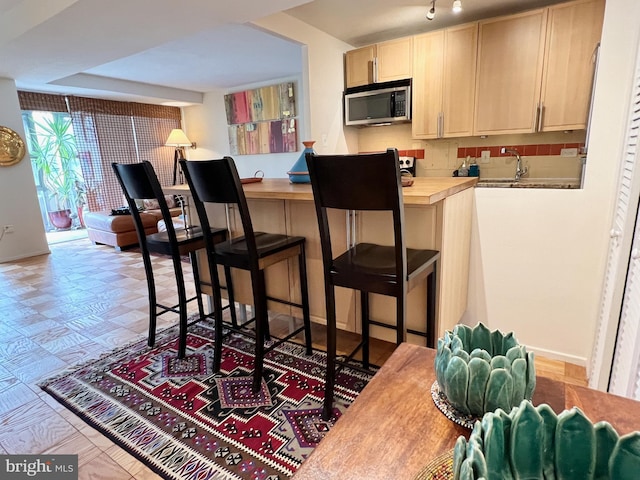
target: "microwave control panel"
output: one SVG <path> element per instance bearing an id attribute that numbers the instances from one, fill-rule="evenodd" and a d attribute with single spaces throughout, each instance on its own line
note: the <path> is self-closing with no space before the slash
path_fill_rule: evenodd
<path id="1" fill-rule="evenodd" d="M 394 97 L 395 108 L 394 115 L 396 117 L 402 117 L 407 115 L 406 108 L 407 103 L 406 100 L 406 91 L 398 91 L 400 92 L 395 92 Z"/>

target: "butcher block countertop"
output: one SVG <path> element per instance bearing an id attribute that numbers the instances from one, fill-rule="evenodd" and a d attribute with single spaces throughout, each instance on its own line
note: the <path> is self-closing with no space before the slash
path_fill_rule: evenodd
<path id="1" fill-rule="evenodd" d="M 443 200 L 449 196 L 476 185 L 478 178 L 474 177 L 416 177 L 412 186 L 403 188 L 403 200 L 405 205 L 431 205 Z M 311 184 L 293 184 L 288 179 L 272 178 L 265 178 L 260 182 L 243 184 L 243 189 L 247 199 L 272 199 L 295 200 L 313 200 Z M 163 190 L 168 193 L 179 194 L 189 193 L 188 185 L 176 185 L 169 187 L 164 187 Z"/>

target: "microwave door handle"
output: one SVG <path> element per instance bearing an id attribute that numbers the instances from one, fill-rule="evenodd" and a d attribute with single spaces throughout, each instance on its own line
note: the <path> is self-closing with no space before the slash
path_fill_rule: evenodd
<path id="1" fill-rule="evenodd" d="M 390 95 L 390 117 L 394 118 L 396 111 L 396 92 L 391 92 Z"/>

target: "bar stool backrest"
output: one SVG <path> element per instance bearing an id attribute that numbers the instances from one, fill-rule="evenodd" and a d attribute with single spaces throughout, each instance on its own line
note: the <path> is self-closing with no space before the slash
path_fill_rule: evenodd
<path id="1" fill-rule="evenodd" d="M 151 163 L 147 161 L 130 164 L 112 163 L 113 169 L 122 189 L 129 206 L 130 212 L 133 217 L 141 249 L 147 249 L 146 235 L 140 214 L 135 200 L 140 199 L 155 199 L 158 203 L 166 227 L 166 231 L 171 245 L 177 245 L 177 237 L 168 205 L 165 198 L 164 193 Z"/>
<path id="2" fill-rule="evenodd" d="M 376 211 L 391 211 L 393 215 L 393 223 L 396 252 L 396 268 L 399 279 L 406 275 L 406 251 L 404 237 L 404 212 L 398 154 L 396 149 L 389 149 L 383 153 L 348 155 L 317 155 L 311 152 L 306 155 L 307 165 L 309 170 L 318 219 L 325 270 L 333 258 L 327 212 L 327 208 L 347 210 Z"/>
<path id="3" fill-rule="evenodd" d="M 210 227 L 205 208 L 203 203 L 237 204 L 242 223 L 249 256 L 257 262 L 257 250 L 253 228 L 246 199 L 234 160 L 230 157 L 225 157 L 221 159 L 197 161 L 180 160 L 180 164 L 189 184 L 194 202 L 203 230 Z"/>

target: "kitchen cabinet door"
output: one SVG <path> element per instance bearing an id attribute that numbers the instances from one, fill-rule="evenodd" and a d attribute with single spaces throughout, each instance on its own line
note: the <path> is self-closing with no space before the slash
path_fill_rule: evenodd
<path id="1" fill-rule="evenodd" d="M 376 49 L 375 74 L 374 81 L 378 83 L 403 79 L 412 78 L 412 67 L 413 37 L 405 37 L 377 44 Z"/>
<path id="2" fill-rule="evenodd" d="M 582 0 L 550 7 L 547 28 L 547 38 L 545 52 L 544 73 L 541 96 L 542 115 L 540 125 L 540 131 L 560 131 L 586 128 L 594 71 L 594 53 L 601 36 L 604 11 L 604 0 Z"/>
<path id="3" fill-rule="evenodd" d="M 412 137 L 417 138 L 432 139 L 441 137 L 442 96 L 443 88 L 444 40 L 444 30 L 414 36 L 414 57 L 412 91 Z"/>
<path id="4" fill-rule="evenodd" d="M 478 63 L 476 83 L 475 128 L 475 135 L 527 133 L 535 131 L 540 97 L 547 13 L 547 9 L 538 9 L 519 14 L 479 21 L 478 53 Z"/>
<path id="5" fill-rule="evenodd" d="M 445 29 L 442 109 L 443 113 L 442 128 L 442 137 L 456 137 L 471 136 L 473 132 L 473 118 L 475 95 L 475 78 L 476 70 L 478 23 L 473 23 Z"/>
<path id="6" fill-rule="evenodd" d="M 373 75 L 373 65 L 376 54 L 376 45 L 371 45 L 346 52 L 345 62 L 346 80 L 346 88 L 370 84 L 374 82 Z"/>
<path id="7" fill-rule="evenodd" d="M 346 52 L 345 59 L 345 80 L 347 88 L 408 78 L 412 78 L 412 65 L 413 37 L 405 37 L 367 46 Z"/>

